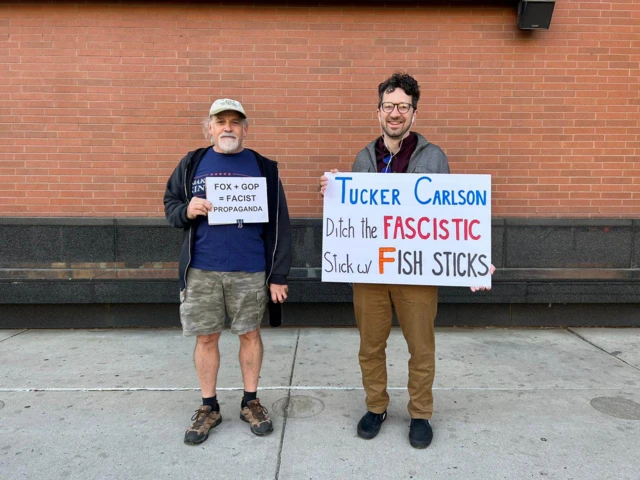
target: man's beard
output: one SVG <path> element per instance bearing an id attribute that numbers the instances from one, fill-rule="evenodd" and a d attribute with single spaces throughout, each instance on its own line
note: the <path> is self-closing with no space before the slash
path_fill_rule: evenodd
<path id="1" fill-rule="evenodd" d="M 411 127 L 411 122 L 405 122 L 408 124 L 403 126 L 400 130 L 391 130 L 388 126 L 386 122 L 381 122 L 381 127 L 387 136 L 392 139 L 402 139 L 409 131 Z"/>
<path id="2" fill-rule="evenodd" d="M 228 154 L 236 152 L 240 148 L 240 143 L 237 137 L 233 136 L 226 135 L 224 136 L 220 136 L 218 140 L 218 147 L 223 153 Z"/>

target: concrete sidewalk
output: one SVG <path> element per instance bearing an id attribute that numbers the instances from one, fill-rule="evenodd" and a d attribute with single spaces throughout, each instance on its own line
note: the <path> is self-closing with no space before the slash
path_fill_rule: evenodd
<path id="1" fill-rule="evenodd" d="M 201 400 L 192 360 L 193 339 L 183 339 L 180 330 L 0 330 L 0 479 L 158 479 L 162 478 L 213 479 L 515 479 L 538 478 L 587 480 L 640 479 L 640 329 L 438 329 L 433 444 L 424 451 L 409 447 L 406 380 L 408 354 L 400 330 L 394 329 L 387 347 L 391 401 L 388 418 L 377 438 L 366 442 L 356 436 L 356 423 L 365 412 L 357 355 L 358 335 L 356 329 L 297 328 L 263 329 L 265 352 L 259 395 L 274 420 L 274 433 L 264 438 L 255 437 L 238 417 L 242 386 L 237 358 L 238 338 L 226 331 L 221 338 L 222 364 L 218 382 L 223 422 L 201 446 L 185 446 L 182 436 Z"/>

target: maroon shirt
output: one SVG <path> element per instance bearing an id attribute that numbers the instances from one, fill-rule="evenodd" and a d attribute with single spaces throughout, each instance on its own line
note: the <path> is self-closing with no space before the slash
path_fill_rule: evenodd
<path id="1" fill-rule="evenodd" d="M 391 161 L 391 173 L 406 173 L 409 165 L 409 161 L 417 146 L 418 140 L 417 135 L 412 131 L 402 142 L 400 149 Z M 383 159 L 391 154 L 384 144 L 383 137 L 381 136 L 376 143 L 375 149 L 377 164 L 377 171 L 381 172 L 386 166 Z"/>

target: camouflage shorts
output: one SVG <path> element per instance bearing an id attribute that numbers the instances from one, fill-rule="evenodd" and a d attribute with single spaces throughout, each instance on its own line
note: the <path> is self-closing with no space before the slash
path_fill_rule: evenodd
<path id="1" fill-rule="evenodd" d="M 187 287 L 181 293 L 180 315 L 184 336 L 203 335 L 208 335 L 221 332 L 224 328 L 226 312 L 231 320 L 231 331 L 236 334 L 241 335 L 260 327 L 267 303 L 267 292 L 265 284 L 265 273 L 227 272 L 206 271 L 193 268 L 189 268 L 187 275 Z"/>

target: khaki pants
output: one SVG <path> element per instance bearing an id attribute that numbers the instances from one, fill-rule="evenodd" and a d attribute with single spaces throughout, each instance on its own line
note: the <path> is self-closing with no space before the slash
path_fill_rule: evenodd
<path id="1" fill-rule="evenodd" d="M 373 284 L 353 284 L 353 291 L 355 315 L 360 335 L 359 361 L 361 369 L 367 409 L 374 413 L 384 413 L 389 403 L 389 397 L 387 392 L 386 347 L 392 324 L 392 309 L 395 308 L 396 314 L 410 353 L 408 388 L 410 398 L 408 409 L 411 418 L 429 419 L 433 412 L 433 400 L 432 387 L 435 374 L 435 347 L 434 322 L 437 312 L 438 288 L 430 286 Z"/>

